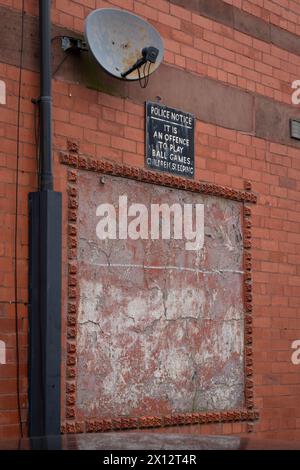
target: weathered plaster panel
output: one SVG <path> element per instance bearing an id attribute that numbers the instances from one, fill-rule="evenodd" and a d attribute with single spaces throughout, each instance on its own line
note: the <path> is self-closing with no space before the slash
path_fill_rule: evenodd
<path id="1" fill-rule="evenodd" d="M 242 407 L 244 402 L 243 350 L 244 346 L 243 291 L 242 204 L 234 201 L 167 188 L 117 177 L 106 176 L 100 179 L 98 174 L 78 171 L 78 227 L 79 307 L 77 347 L 77 407 L 79 418 L 155 415 L 206 410 L 223 410 Z M 99 240 L 96 235 L 96 226 L 99 220 L 95 212 L 100 203 L 113 203 L 117 208 L 120 195 L 128 195 L 128 204 L 141 203 L 149 207 L 151 203 L 205 204 L 205 236 L 203 249 L 199 251 L 186 251 L 185 240 Z"/>

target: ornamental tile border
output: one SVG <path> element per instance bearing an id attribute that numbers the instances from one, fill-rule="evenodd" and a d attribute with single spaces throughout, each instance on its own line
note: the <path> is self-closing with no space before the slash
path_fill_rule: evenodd
<path id="1" fill-rule="evenodd" d="M 60 163 L 70 167 L 67 172 L 68 210 L 68 291 L 67 314 L 66 343 L 66 367 L 65 414 L 61 428 L 62 433 L 100 432 L 131 429 L 139 429 L 163 427 L 179 425 L 243 422 L 248 422 L 248 433 L 253 431 L 253 421 L 259 420 L 259 412 L 254 409 L 253 388 L 253 357 L 252 344 L 253 340 L 252 315 L 252 262 L 251 249 L 252 245 L 251 222 L 251 208 L 245 204 L 257 203 L 257 196 L 251 192 L 252 186 L 250 181 L 245 181 L 243 190 L 237 190 L 215 184 L 191 180 L 163 173 L 158 173 L 141 168 L 134 167 L 105 160 L 98 160 L 80 155 L 78 145 L 73 142 L 68 142 L 68 152 L 60 152 Z M 243 203 L 244 283 L 243 295 L 245 316 L 244 329 L 245 346 L 244 353 L 244 364 L 245 386 L 244 391 L 245 405 L 244 409 L 177 414 L 161 416 L 117 417 L 110 419 L 95 418 L 84 421 L 78 421 L 76 415 L 76 381 L 77 369 L 76 364 L 77 342 L 78 286 L 77 241 L 78 203 L 78 170 L 84 170 L 128 178 L 143 182 L 165 186 L 238 201 Z"/>

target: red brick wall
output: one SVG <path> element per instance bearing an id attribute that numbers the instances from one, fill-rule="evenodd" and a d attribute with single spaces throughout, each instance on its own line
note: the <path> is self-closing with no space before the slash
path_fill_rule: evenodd
<path id="1" fill-rule="evenodd" d="M 299 34 L 299 25 L 300 5 L 298 0 L 224 0 L 224 2 L 236 6 L 249 13 L 258 17 L 262 18 L 271 23 L 294 33 Z"/>
<path id="2" fill-rule="evenodd" d="M 96 2 L 97 7 L 121 6 L 151 21 L 163 36 L 166 51 L 164 58 L 165 62 L 195 73 L 213 78 L 220 81 L 273 98 L 280 101 L 290 104 L 290 88 L 293 80 L 298 79 L 300 70 L 300 57 L 293 54 L 288 54 L 283 50 L 252 37 L 244 34 L 176 5 L 171 4 L 167 1 L 161 0 L 155 3 L 156 8 L 152 8 L 153 2 L 129 1 L 116 0 L 110 1 L 101 0 Z M 95 2 L 70 2 L 78 8 L 71 9 L 69 0 L 62 1 L 58 0 L 53 15 L 53 21 L 57 24 L 82 32 L 84 18 L 94 6 Z M 247 2 L 242 2 L 247 12 L 246 6 Z M 263 14 L 259 15 L 264 18 Z"/>
<path id="3" fill-rule="evenodd" d="M 300 151 L 292 143 L 285 145 L 234 130 L 198 121 L 196 127 L 196 179 L 243 189 L 244 179 L 252 181 L 252 188 L 259 195 L 257 205 L 253 207 L 254 394 L 256 407 L 260 410 L 260 420 L 253 426 L 237 423 L 202 427 L 199 432 L 240 433 L 254 430 L 258 436 L 293 439 L 300 439 L 300 413 L 299 409 L 300 367 L 291 363 L 291 342 L 300 338 L 300 273 L 299 269 L 300 223 Z M 113 6 L 126 8 L 149 20 L 162 34 L 166 46 L 165 63 L 203 77 L 210 77 L 218 81 L 273 99 L 279 103 L 291 104 L 291 81 L 300 78 L 300 57 L 276 46 L 257 39 L 164 0 L 141 1 L 125 0 L 87 0 L 83 1 L 53 0 L 53 23 L 82 33 L 84 17 L 95 7 Z M 141 103 L 88 89 L 61 78 L 53 80 L 55 181 L 56 190 L 62 191 L 66 205 L 65 171 L 58 162 L 58 151 L 66 149 L 68 139 L 79 141 L 81 153 L 95 157 L 103 157 L 137 166 L 144 166 L 144 107 Z M 17 114 L 20 71 L 18 67 L 0 62 L 0 79 L 5 81 L 7 89 L 7 103 L 0 106 L 0 224 L 0 339 L 7 343 L 7 365 L 0 365 L 0 438 L 18 435 L 18 426 L 16 364 L 14 251 Z M 20 135 L 18 229 L 17 233 L 18 313 L 20 353 L 20 381 L 22 420 L 27 422 L 27 306 L 28 214 L 27 193 L 36 189 L 37 179 L 36 149 L 34 127 L 34 107 L 30 98 L 38 96 L 38 73 L 26 69 L 22 71 Z M 298 1 L 276 0 L 228 1 L 227 2 L 298 35 L 300 5 Z M 21 0 L 0 0 L 0 5 L 13 10 L 20 10 Z M 33 16 L 37 14 L 35 1 L 26 1 L 26 12 Z M 63 294 L 66 292 L 66 272 L 63 270 L 64 280 Z M 66 259 L 66 237 L 64 236 L 64 259 Z"/>

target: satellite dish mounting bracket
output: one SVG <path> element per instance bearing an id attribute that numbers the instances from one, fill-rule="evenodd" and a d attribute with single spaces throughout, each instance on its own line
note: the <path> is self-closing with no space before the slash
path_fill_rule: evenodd
<path id="1" fill-rule="evenodd" d="M 62 36 L 61 39 L 61 47 L 64 52 L 70 52 L 75 53 L 88 52 L 88 50 L 86 42 L 81 39 L 76 38 L 68 36 Z"/>

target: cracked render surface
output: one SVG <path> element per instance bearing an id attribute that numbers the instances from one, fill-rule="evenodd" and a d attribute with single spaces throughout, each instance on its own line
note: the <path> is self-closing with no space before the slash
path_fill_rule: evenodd
<path id="1" fill-rule="evenodd" d="M 97 174 L 79 171 L 78 188 L 79 192 L 78 247 L 79 285 L 77 404 L 79 416 L 86 419 L 97 417 L 156 415 L 183 412 L 230 409 L 243 406 L 243 358 L 244 338 L 242 289 L 243 284 L 242 205 L 238 202 L 139 182 L 123 178 L 106 176 L 100 180 Z M 149 207 L 154 203 L 204 204 L 204 247 L 198 251 L 186 251 L 185 240 L 98 240 L 96 233 L 98 218 L 95 211 L 100 203 L 112 203 L 118 211 L 119 198 L 127 194 L 128 204 L 139 203 Z"/>

